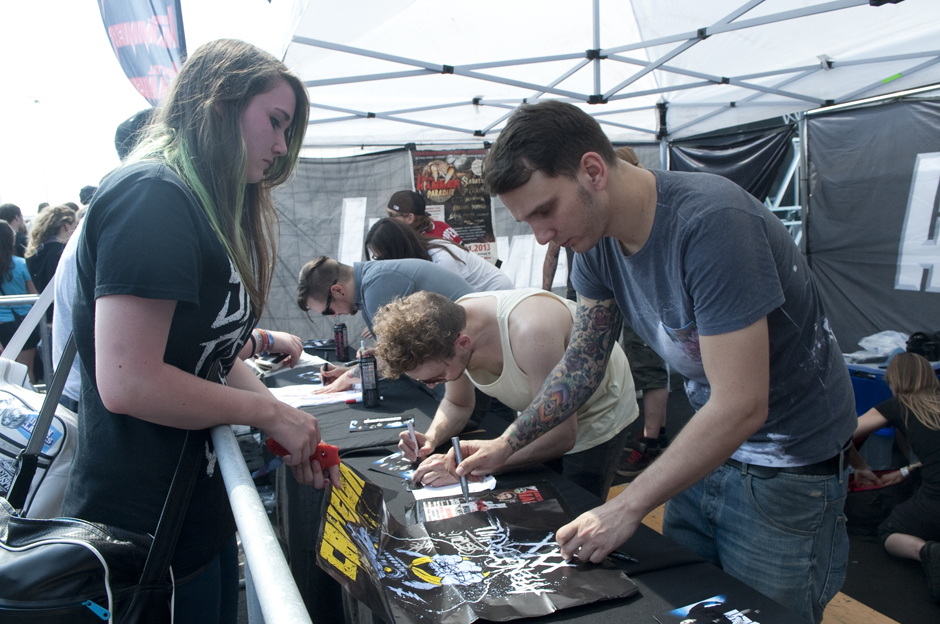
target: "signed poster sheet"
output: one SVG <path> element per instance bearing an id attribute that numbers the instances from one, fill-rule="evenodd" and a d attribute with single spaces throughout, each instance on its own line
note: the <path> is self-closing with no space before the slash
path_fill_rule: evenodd
<path id="1" fill-rule="evenodd" d="M 435 623 L 466 624 L 481 618 L 500 621 L 548 614 L 560 609 L 607 599 L 630 596 L 638 591 L 635 585 L 611 563 L 585 564 L 562 560 L 553 532 L 569 520 L 556 499 L 466 514 L 443 520 L 403 526 L 387 513 L 380 488 L 346 465 L 341 463 L 342 488 L 332 488 L 323 507 L 318 547 L 318 564 L 375 613 L 399 624 Z"/>

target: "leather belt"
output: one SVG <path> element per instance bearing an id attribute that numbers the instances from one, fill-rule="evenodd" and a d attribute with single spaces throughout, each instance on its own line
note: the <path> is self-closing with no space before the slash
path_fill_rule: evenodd
<path id="1" fill-rule="evenodd" d="M 841 452 L 825 460 L 810 465 L 790 467 L 771 467 L 745 463 L 729 458 L 725 464 L 745 474 L 750 474 L 758 478 L 765 479 L 773 478 L 779 473 L 827 476 L 839 476 L 848 466 L 849 442 Z"/>

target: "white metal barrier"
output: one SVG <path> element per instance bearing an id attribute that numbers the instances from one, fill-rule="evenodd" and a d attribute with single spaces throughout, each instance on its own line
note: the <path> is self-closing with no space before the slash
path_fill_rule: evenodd
<path id="1" fill-rule="evenodd" d="M 265 621 L 273 623 L 311 624 L 311 620 L 293 578 L 259 496 L 231 427 L 227 425 L 212 427 L 211 433 L 219 464 L 240 537 L 246 560 Z"/>

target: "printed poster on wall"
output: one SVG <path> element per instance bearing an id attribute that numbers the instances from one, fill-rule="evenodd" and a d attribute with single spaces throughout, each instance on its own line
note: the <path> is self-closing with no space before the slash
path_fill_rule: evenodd
<path id="1" fill-rule="evenodd" d="M 462 150 L 428 151 L 416 151 L 414 163 L 416 190 L 425 198 L 427 213 L 432 219 L 445 221 L 457 231 L 466 247 L 494 264 L 497 254 L 491 208 L 491 198 L 483 188 L 482 167 L 486 149 L 467 149 Z"/>
<path id="2" fill-rule="evenodd" d="M 570 519 L 557 500 L 553 499 L 464 514 L 445 519 L 404 526 L 388 515 L 381 489 L 344 464 L 340 464 L 342 488 L 332 488 L 323 506 L 317 549 L 317 564 L 375 613 L 396 624 L 438 623 L 467 624 L 481 618 L 498 621 L 546 615 L 562 608 L 633 595 L 639 590 L 613 563 L 589 564 L 563 559 L 553 533 Z"/>

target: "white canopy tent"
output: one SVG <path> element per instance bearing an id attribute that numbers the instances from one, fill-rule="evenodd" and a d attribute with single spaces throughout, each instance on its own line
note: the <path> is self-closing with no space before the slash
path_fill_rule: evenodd
<path id="1" fill-rule="evenodd" d="M 614 142 L 642 142 L 680 138 L 877 95 L 940 83 L 940 1 L 912 0 L 872 7 L 868 0 L 639 0 L 479 1 L 469 5 L 427 0 L 362 0 L 349 5 L 310 1 L 287 49 L 284 61 L 306 81 L 311 99 L 311 119 L 306 138 L 308 147 L 371 146 L 471 143 L 493 139 L 512 110 L 522 102 L 555 97 L 581 105 L 599 120 Z"/>

